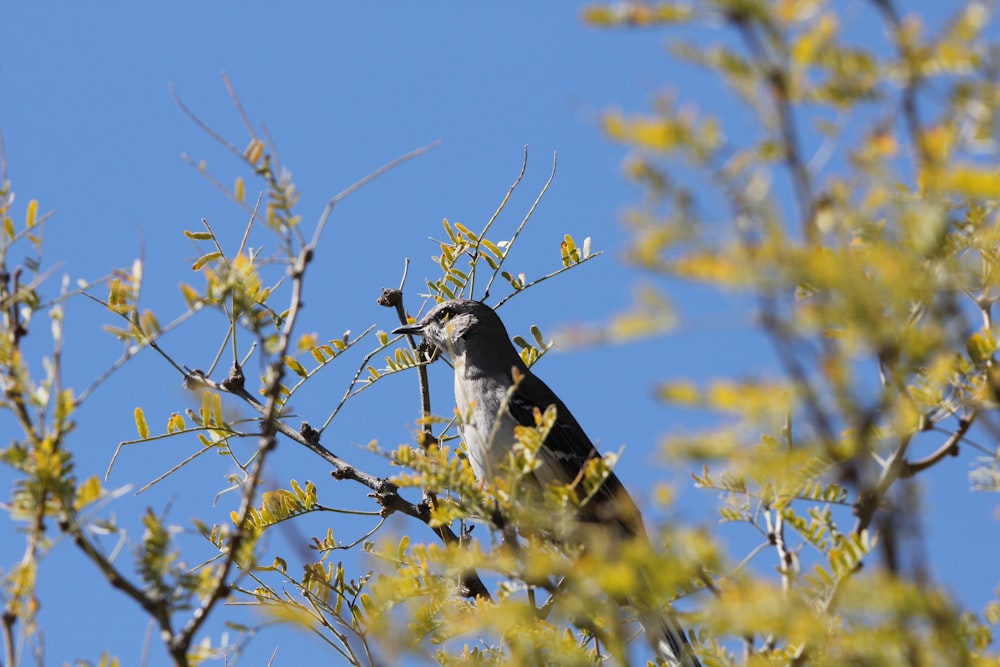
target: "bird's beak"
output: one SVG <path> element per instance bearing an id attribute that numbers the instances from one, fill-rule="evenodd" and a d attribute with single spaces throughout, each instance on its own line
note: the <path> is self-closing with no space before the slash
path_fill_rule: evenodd
<path id="1" fill-rule="evenodd" d="M 395 329 L 390 333 L 395 334 L 407 334 L 422 335 L 424 327 L 424 325 L 420 323 L 414 323 L 401 326 Z"/>

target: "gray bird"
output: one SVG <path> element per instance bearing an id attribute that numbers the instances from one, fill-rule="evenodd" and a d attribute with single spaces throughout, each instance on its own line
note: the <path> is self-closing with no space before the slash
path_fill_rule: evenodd
<path id="1" fill-rule="evenodd" d="M 581 470 L 589 460 L 601 456 L 571 412 L 553 391 L 529 370 L 514 347 L 500 318 L 487 304 L 471 300 L 450 300 L 437 304 L 421 321 L 396 328 L 393 334 L 417 334 L 447 355 L 453 364 L 455 393 L 460 430 L 470 462 L 479 480 L 491 481 L 506 468 L 508 453 L 515 441 L 514 426 L 535 426 L 535 411 L 555 406 L 556 420 L 538 453 L 539 465 L 531 474 L 540 489 L 554 483 L 567 485 L 579 481 Z M 586 526 L 597 527 L 604 541 L 648 540 L 639 510 L 613 471 L 582 507 L 577 518 Z M 701 664 L 691 652 L 684 631 L 673 617 L 646 604 L 636 603 L 644 630 L 659 659 L 670 665 L 697 667 Z"/>

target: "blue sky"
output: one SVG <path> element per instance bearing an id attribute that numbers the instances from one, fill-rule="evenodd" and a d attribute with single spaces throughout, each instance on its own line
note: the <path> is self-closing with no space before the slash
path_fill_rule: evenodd
<path id="1" fill-rule="evenodd" d="M 227 180 L 244 172 L 185 117 L 167 94 L 169 83 L 210 126 L 242 146 L 246 136 L 219 77 L 227 71 L 253 120 L 265 122 L 303 194 L 298 209 L 308 230 L 329 197 L 387 161 L 434 140 L 441 146 L 379 179 L 337 206 L 311 270 L 299 333 L 314 331 L 323 339 L 394 323 L 392 314 L 374 304 L 381 287 L 397 285 L 405 258 L 412 258 L 407 304 L 416 310 L 422 278 L 435 276 L 430 236 L 440 236 L 442 217 L 478 228 L 489 218 L 520 168 L 524 144 L 530 151 L 528 172 L 498 225 L 511 232 L 549 175 L 553 151 L 560 157 L 557 175 L 511 262 L 517 269 L 536 276 L 558 266 L 561 235 L 589 236 L 605 256 L 504 306 L 503 314 L 513 334 L 535 323 L 548 335 L 567 325 L 599 321 L 625 305 L 636 282 L 647 278 L 618 261 L 626 240 L 620 214 L 640 196 L 620 175 L 625 151 L 602 137 L 597 119 L 604 109 L 644 110 L 655 93 L 666 90 L 694 99 L 737 129 L 747 124 L 742 108 L 710 78 L 667 57 L 662 31 L 600 32 L 583 27 L 573 3 L 515 3 L 442 6 L 342 4 L 295 7 L 255 4 L 144 7 L 25 4 L 5 7 L 0 32 L 0 123 L 19 212 L 30 198 L 56 213 L 46 229 L 45 263 L 56 270 L 48 288 L 54 294 L 60 276 L 94 279 L 144 254 L 147 279 L 142 302 L 166 322 L 185 309 L 176 285 L 201 282 L 189 269 L 197 251 L 181 233 L 206 219 L 235 249 L 247 218 L 179 158 L 184 152 Z M 620 475 L 641 499 L 659 478 L 679 481 L 678 519 L 713 524 L 714 496 L 693 489 L 685 470 L 670 469 L 655 457 L 655 442 L 666 433 L 703 426 L 706 417 L 668 409 L 651 400 L 658 379 L 773 374 L 774 359 L 752 330 L 741 300 L 664 282 L 682 317 L 679 328 L 669 336 L 633 346 L 556 352 L 538 369 L 605 450 L 627 445 Z M 41 575 L 47 663 L 97 658 L 104 649 L 138 665 L 145 636 L 144 616 L 65 543 L 54 548 Z M 978 612 L 996 586 L 996 499 L 967 491 L 968 453 L 939 467 L 924 483 L 933 574 Z M 162 429 L 170 412 L 189 404 L 176 372 L 147 352 L 114 377 L 82 409 L 72 441 L 79 475 L 103 474 L 118 441 L 134 437 L 132 410 L 141 404 L 154 431 Z M 324 444 L 378 473 L 383 463 L 355 448 L 375 438 L 387 449 L 408 439 L 417 410 L 414 382 L 398 376 L 353 401 L 326 434 Z M 225 459 L 202 460 L 138 497 L 129 492 L 106 509 L 131 528 L 147 506 L 188 528 L 193 516 L 224 522 L 235 495 L 213 503 L 229 472 Z M 82 386 L 114 361 L 121 347 L 100 330 L 109 315 L 82 299 L 68 308 L 67 378 Z M 333 482 L 315 458 L 284 443 L 270 484 L 312 478 L 328 505 L 370 507 L 362 488 Z M 170 441 L 126 450 L 108 485 L 140 487 L 188 455 L 197 444 Z M 222 321 L 204 317 L 164 339 L 165 349 L 190 366 L 207 367 L 220 342 Z M 354 371 L 354 361 L 320 376 L 296 406 L 303 418 L 322 422 Z M 322 649 L 312 638 L 291 642 L 277 629 L 255 639 L 244 664 L 263 665 L 277 644 L 279 665 Z M 435 409 L 448 414 L 451 400 L 447 369 L 435 369 Z M 19 540 L 0 539 L 0 567 L 19 558 Z M 166 664 L 163 650 L 154 635 L 148 664 Z M 360 524 L 337 536 L 349 542 L 364 532 Z M 47 325 L 31 332 L 41 355 Z M 80 614 L 97 599 L 101 614 Z M 860 32 L 863 12 L 850 2 Z M 8 488 L 9 472 L 0 469 L 0 484 Z M 420 525 L 397 524 L 419 535 Z M 733 544 L 746 536 L 724 533 Z M 3 534 L 17 529 L 3 519 Z"/>

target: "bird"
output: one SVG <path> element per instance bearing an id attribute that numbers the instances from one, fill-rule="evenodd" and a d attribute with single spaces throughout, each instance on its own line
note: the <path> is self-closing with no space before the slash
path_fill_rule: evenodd
<path id="1" fill-rule="evenodd" d="M 505 471 L 509 453 L 515 442 L 515 426 L 535 427 L 537 413 L 553 407 L 556 413 L 554 422 L 537 453 L 538 465 L 529 475 L 541 490 L 551 483 L 574 485 L 579 481 L 587 463 L 602 456 L 565 403 L 528 368 L 515 348 L 501 319 L 492 307 L 480 301 L 465 299 L 452 299 L 437 303 L 421 320 L 395 328 L 393 334 L 418 335 L 450 358 L 454 373 L 454 390 L 459 427 L 469 461 L 478 480 L 489 483 Z M 586 498 L 576 516 L 583 526 L 596 526 L 606 547 L 607 541 L 648 540 L 638 508 L 620 480 L 613 472 L 608 473 L 600 487 Z M 667 665 L 682 667 L 701 667 L 682 627 L 671 614 L 650 604 L 635 603 L 641 625 L 658 658 Z"/>

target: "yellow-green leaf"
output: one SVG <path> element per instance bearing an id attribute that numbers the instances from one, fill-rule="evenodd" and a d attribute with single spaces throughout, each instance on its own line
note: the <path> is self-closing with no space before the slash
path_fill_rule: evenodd
<path id="1" fill-rule="evenodd" d="M 197 259 L 195 263 L 192 266 L 192 270 L 198 271 L 207 264 L 221 257 L 222 253 L 217 251 L 206 254 Z"/>
<path id="2" fill-rule="evenodd" d="M 202 296 L 195 288 L 190 285 L 185 283 L 181 283 L 180 288 L 186 303 L 189 308 L 193 308 L 197 303 L 201 301 Z"/>
<path id="3" fill-rule="evenodd" d="M 222 408 L 221 396 L 218 394 L 213 392 L 211 394 L 213 421 L 216 426 L 221 426 L 225 424 Z"/>
<path id="4" fill-rule="evenodd" d="M 244 154 L 247 161 L 254 165 L 258 162 L 263 152 L 264 146 L 263 142 L 260 139 L 254 138 L 248 146 Z"/>
<path id="5" fill-rule="evenodd" d="M 697 405 L 703 400 L 702 393 L 694 384 L 684 381 L 678 381 L 661 386 L 658 392 L 660 399 L 668 402 L 683 405 Z"/>
<path id="6" fill-rule="evenodd" d="M 74 503 L 74 508 L 79 510 L 85 507 L 94 501 L 100 498 L 102 489 L 99 481 L 96 476 L 91 476 L 83 482 L 77 487 L 76 496 Z"/>
<path id="7" fill-rule="evenodd" d="M 179 413 L 173 412 L 168 422 L 167 429 L 168 433 L 172 433 L 176 431 L 183 431 L 186 426 L 184 418 Z"/>
<path id="8" fill-rule="evenodd" d="M 1000 174 L 997 169 L 966 165 L 957 165 L 948 169 L 945 187 L 962 195 L 972 198 L 1000 199 Z"/>
<path id="9" fill-rule="evenodd" d="M 57 424 L 64 424 L 75 408 L 75 401 L 72 389 L 66 389 L 57 394 L 56 401 L 55 420 Z"/>
<path id="10" fill-rule="evenodd" d="M 26 218 L 26 228 L 32 228 L 36 224 L 37 218 L 38 201 L 32 198 L 27 205 Z"/>
<path id="11" fill-rule="evenodd" d="M 202 402 L 199 413 L 202 426 L 208 426 L 211 422 L 211 392 L 205 391 L 202 396 Z"/>
<path id="12" fill-rule="evenodd" d="M 108 301 L 109 307 L 113 312 L 120 313 L 128 312 L 128 291 L 124 284 L 120 278 L 114 278 L 110 286 L 110 292 Z"/>
<path id="13" fill-rule="evenodd" d="M 149 436 L 149 430 L 143 411 L 140 407 L 136 407 L 134 411 L 134 417 L 140 439 L 147 439 Z"/>
<path id="14" fill-rule="evenodd" d="M 981 363 L 990 359 L 994 353 L 996 348 L 994 341 L 989 337 L 980 331 L 972 334 L 966 341 L 966 348 L 970 358 L 977 363 Z"/>
<path id="15" fill-rule="evenodd" d="M 308 373 L 304 367 L 296 360 L 290 356 L 286 356 L 284 360 L 286 365 L 295 373 L 301 377 L 307 377 Z"/>
<path id="16" fill-rule="evenodd" d="M 443 221 L 443 225 L 445 230 L 448 235 L 451 242 L 453 243 L 457 243 L 458 239 L 449 221 L 445 218 Z M 441 249 L 444 250 L 444 248 Z"/>

